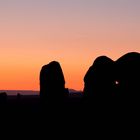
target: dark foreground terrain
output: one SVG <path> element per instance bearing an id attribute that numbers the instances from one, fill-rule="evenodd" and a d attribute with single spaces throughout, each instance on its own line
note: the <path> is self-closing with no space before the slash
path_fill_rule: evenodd
<path id="1" fill-rule="evenodd" d="M 65 115 L 74 116 L 77 114 L 81 115 L 88 114 L 89 112 L 90 115 L 98 112 L 98 113 L 102 111 L 108 111 L 112 113 L 116 111 L 122 111 L 122 113 L 126 111 L 133 111 L 137 110 L 138 113 L 140 109 L 140 102 L 138 97 L 96 97 L 89 99 L 84 98 L 81 93 L 77 94 L 69 97 L 62 100 L 53 99 L 44 101 L 45 100 L 41 100 L 39 95 L 21 95 L 20 97 L 16 96 L 7 96 L 7 97 L 0 100 L 0 104 L 1 116 L 9 114 L 10 116 L 15 115 L 20 117 L 25 116 L 29 117 L 30 115 L 35 117 L 36 116 L 46 115 L 48 116 L 54 113 L 58 113 L 58 115 L 64 114 Z"/>
<path id="2" fill-rule="evenodd" d="M 8 132 L 5 136 L 8 136 L 9 131 L 10 132 L 19 138 L 18 135 L 24 137 L 28 134 L 32 136 L 32 138 L 39 134 L 40 131 L 42 138 L 44 135 L 47 139 L 48 137 L 55 138 L 57 135 L 57 138 L 61 136 L 65 138 L 76 135 L 81 137 L 85 134 L 88 139 L 88 137 L 97 135 L 99 137 L 104 133 L 109 136 L 114 133 L 117 135 L 121 132 L 128 129 L 130 131 L 135 128 L 134 125 L 137 127 L 139 126 L 139 122 L 140 114 L 139 116 L 140 103 L 138 98 L 110 97 L 112 98 L 104 97 L 96 97 L 93 99 L 86 99 L 82 96 L 74 96 L 63 99 L 65 100 L 58 101 L 57 99 L 42 101 L 38 95 L 27 96 L 7 96 L 7 100 L 1 100 L 0 109 L 0 117 L 1 121 L 0 125 L 3 131 Z M 99 135 L 96 133 L 98 131 Z"/>

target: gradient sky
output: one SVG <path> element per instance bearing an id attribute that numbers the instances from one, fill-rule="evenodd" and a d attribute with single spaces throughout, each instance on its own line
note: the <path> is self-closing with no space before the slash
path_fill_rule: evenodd
<path id="1" fill-rule="evenodd" d="M 66 87 L 81 90 L 83 89 L 83 78 L 90 65 L 91 65 L 97 56 L 106 55 L 115 60 L 122 55 L 130 51 L 136 51 L 140 52 L 140 0 L 0 0 L 0 89 L 24 89 L 39 90 L 39 73 L 42 65 L 46 64 L 53 60 L 56 60 L 60 62 L 65 75 Z"/>

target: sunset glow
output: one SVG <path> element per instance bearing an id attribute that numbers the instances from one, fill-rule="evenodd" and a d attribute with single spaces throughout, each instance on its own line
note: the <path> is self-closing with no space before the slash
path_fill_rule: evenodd
<path id="1" fill-rule="evenodd" d="M 63 70 L 66 82 L 66 87 L 78 90 L 83 90 L 83 79 L 86 72 L 96 58 L 101 55 L 106 55 L 115 60 L 127 52 L 134 51 L 140 52 L 140 0 L 1 0 L 0 3 L 0 89 L 17 89 L 23 90 L 27 89 L 34 90 L 39 90 L 39 74 L 42 66 L 54 60 L 59 61 Z"/>

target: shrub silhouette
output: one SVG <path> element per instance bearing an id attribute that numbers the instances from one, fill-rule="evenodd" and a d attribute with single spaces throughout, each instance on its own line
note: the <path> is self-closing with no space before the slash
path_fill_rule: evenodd
<path id="1" fill-rule="evenodd" d="M 0 92 L 0 104 L 6 103 L 7 99 L 7 93 L 6 92 L 2 92 L 1 94 Z"/>
<path id="2" fill-rule="evenodd" d="M 47 100 L 45 99 L 51 100 L 49 99 L 58 100 L 63 99 L 67 95 L 65 87 L 65 81 L 63 73 L 61 67 L 59 63 L 55 61 L 53 61 L 47 65 L 43 66 L 40 73 L 40 94 L 41 98 Z"/>

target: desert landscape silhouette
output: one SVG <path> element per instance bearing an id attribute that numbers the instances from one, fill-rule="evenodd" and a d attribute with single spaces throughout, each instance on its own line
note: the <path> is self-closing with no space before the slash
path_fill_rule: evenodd
<path id="1" fill-rule="evenodd" d="M 2 130 L 0 134 L 5 134 L 4 139 L 7 137 L 11 139 L 17 137 L 20 139 L 27 135 L 32 135 L 32 139 L 38 135 L 40 139 L 45 137 L 59 139 L 60 135 L 65 139 L 72 138 L 80 139 L 80 135 L 84 140 L 84 134 L 87 140 L 98 135 L 97 138 L 101 137 L 105 138 L 107 134 L 113 140 L 119 133 L 123 134 L 118 139 L 131 135 L 136 136 L 136 134 L 132 134 L 132 129 L 139 134 L 140 106 L 140 26 L 140 0 L 0 0 L 0 126 Z M 75 133 L 78 137 L 74 137 Z"/>
<path id="2" fill-rule="evenodd" d="M 86 106 L 91 107 L 95 107 L 95 104 L 106 105 L 110 104 L 116 106 L 120 105 L 115 101 L 122 101 L 123 104 L 127 102 L 128 103 L 132 103 L 139 102 L 140 92 L 140 53 L 136 52 L 131 52 L 124 55 L 115 61 L 114 61 L 106 56 L 101 56 L 97 57 L 92 66 L 91 65 L 83 79 L 84 83 L 84 87 L 83 92 L 75 93 L 74 92 L 70 94 L 68 88 L 65 87 L 65 78 L 60 63 L 56 61 L 53 61 L 46 65 L 41 68 L 40 75 L 40 95 L 21 95 L 19 92 L 17 95 L 11 96 L 4 92 L 0 93 L 0 106 L 2 110 L 6 110 L 10 111 L 14 109 L 15 113 L 19 111 L 22 112 L 40 112 L 40 110 L 46 110 L 46 108 L 67 108 L 72 109 L 78 108 L 79 110 Z"/>

